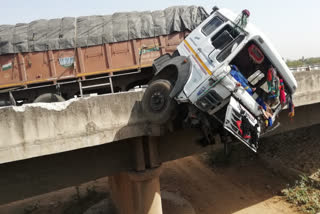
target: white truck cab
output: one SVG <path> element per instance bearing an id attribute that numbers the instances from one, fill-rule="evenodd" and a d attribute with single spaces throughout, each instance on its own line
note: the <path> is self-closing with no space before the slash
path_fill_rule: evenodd
<path id="1" fill-rule="evenodd" d="M 256 152 L 258 148 L 258 140 L 261 135 L 275 127 L 275 120 L 280 111 L 289 104 L 292 108 L 292 96 L 296 90 L 297 86 L 296 80 L 282 58 L 264 34 L 257 29 L 254 25 L 247 22 L 251 12 L 245 10 L 238 16 L 226 9 L 219 9 L 215 7 L 210 16 L 188 35 L 178 47 L 175 56 L 163 56 L 156 60 L 154 64 L 156 78 L 155 81 L 167 84 L 168 92 L 161 95 L 165 97 L 169 94 L 177 103 L 189 103 L 208 116 L 213 118 L 233 135 Z M 168 104 L 165 109 L 169 111 L 173 108 L 170 101 L 159 99 L 159 93 L 153 92 L 148 102 L 154 105 L 158 103 L 161 105 Z M 176 68 L 178 76 L 170 75 Z M 155 86 L 151 82 L 149 92 Z M 168 116 L 161 115 L 159 110 L 162 119 L 167 119 Z M 143 109 L 148 108 L 147 103 Z M 148 88 L 146 94 L 148 95 Z"/>

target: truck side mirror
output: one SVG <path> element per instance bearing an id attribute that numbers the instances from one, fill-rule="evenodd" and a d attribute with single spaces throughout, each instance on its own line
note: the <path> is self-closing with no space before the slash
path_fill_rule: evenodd
<path id="1" fill-rule="evenodd" d="M 212 10 L 211 14 L 219 10 L 220 9 L 216 6 L 215 5 L 212 9 Z"/>

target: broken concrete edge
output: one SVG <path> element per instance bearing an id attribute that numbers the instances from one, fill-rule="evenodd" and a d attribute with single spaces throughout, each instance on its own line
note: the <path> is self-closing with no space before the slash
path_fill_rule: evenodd
<path id="1" fill-rule="evenodd" d="M 102 97 L 115 96 L 126 94 L 133 94 L 140 93 L 144 92 L 144 89 L 140 89 L 142 90 L 136 91 L 119 92 L 115 94 L 95 95 L 93 96 L 73 98 L 65 101 L 63 102 L 43 103 L 33 103 L 25 104 L 21 106 L 8 106 L 0 107 L 0 111 L 2 109 L 12 109 L 16 112 L 24 112 L 29 108 L 37 108 L 37 107 L 48 110 L 57 111 L 61 111 L 67 109 L 69 105 L 75 102 L 80 102 L 78 101 L 84 100 L 88 101 L 97 97 Z"/>
<path id="2" fill-rule="evenodd" d="M 0 149 L 0 163 L 4 163 L 70 151 L 111 143 L 138 137 L 149 136 L 160 136 L 163 130 L 160 126 L 151 124 L 144 117 L 139 103 L 143 96 L 143 90 L 136 92 L 130 92 L 85 98 L 81 99 L 76 99 L 60 103 L 41 103 L 31 104 L 19 107 L 9 107 L 0 109 Z"/>

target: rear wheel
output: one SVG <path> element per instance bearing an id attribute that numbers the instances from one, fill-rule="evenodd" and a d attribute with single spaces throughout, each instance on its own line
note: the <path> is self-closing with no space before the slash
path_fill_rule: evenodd
<path id="1" fill-rule="evenodd" d="M 169 80 L 159 79 L 151 83 L 146 90 L 144 96 L 142 100 L 142 105 L 143 111 L 148 120 L 153 123 L 159 124 L 163 124 L 168 121 L 172 117 L 173 111 L 175 107 L 175 102 L 169 95 L 172 89 L 172 85 Z"/>
<path id="2" fill-rule="evenodd" d="M 37 97 L 33 102 L 34 103 L 46 103 L 61 102 L 65 101 L 65 99 L 59 95 L 51 93 L 45 93 L 47 94 L 43 94 Z"/>

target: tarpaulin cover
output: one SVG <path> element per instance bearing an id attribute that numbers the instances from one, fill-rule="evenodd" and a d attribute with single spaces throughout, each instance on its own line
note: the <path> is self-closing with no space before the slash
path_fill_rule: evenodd
<path id="1" fill-rule="evenodd" d="M 78 47 L 86 47 L 135 39 L 140 39 L 170 34 L 174 32 L 181 32 L 187 30 L 191 31 L 197 27 L 208 15 L 202 7 L 192 6 L 177 6 L 168 8 L 164 10 L 155 11 L 120 13 L 116 13 L 112 15 L 94 16 L 89 16 L 74 18 L 66 17 L 61 19 L 43 20 L 34 21 L 28 24 L 4 25 L 0 25 L 0 55 L 13 53 L 55 50 L 68 49 Z"/>

